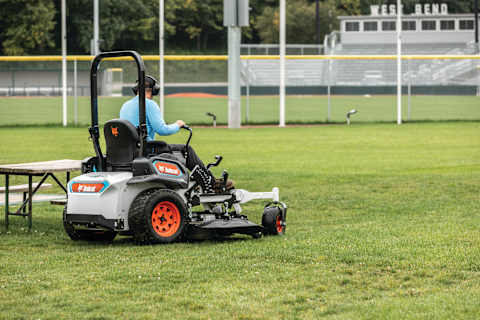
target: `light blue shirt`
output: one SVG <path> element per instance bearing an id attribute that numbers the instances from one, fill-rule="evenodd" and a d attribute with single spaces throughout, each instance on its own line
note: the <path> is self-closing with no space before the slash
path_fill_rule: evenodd
<path id="1" fill-rule="evenodd" d="M 156 133 L 162 136 L 169 135 L 173 134 L 178 132 L 180 128 L 176 123 L 168 125 L 165 122 L 161 114 L 160 109 L 155 101 L 147 98 L 146 101 L 146 117 L 147 137 L 147 141 L 153 141 Z M 133 98 L 125 102 L 122 107 L 120 111 L 120 119 L 129 120 L 134 126 L 139 127 L 139 97 L 138 95 Z"/>

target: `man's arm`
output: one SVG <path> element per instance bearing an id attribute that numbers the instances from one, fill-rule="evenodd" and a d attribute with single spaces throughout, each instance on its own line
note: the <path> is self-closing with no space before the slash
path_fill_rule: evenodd
<path id="1" fill-rule="evenodd" d="M 154 101 L 149 101 L 152 103 L 147 103 L 147 117 L 153 130 L 158 134 L 164 136 L 173 134 L 179 131 L 180 127 L 179 122 L 168 125 L 164 121 L 158 106 Z"/>

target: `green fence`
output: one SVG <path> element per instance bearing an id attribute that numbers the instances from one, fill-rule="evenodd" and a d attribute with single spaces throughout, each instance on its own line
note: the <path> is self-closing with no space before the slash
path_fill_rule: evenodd
<path id="1" fill-rule="evenodd" d="M 286 123 L 344 123 L 348 111 L 355 108 L 358 112 L 352 117 L 352 122 L 395 122 L 396 116 L 395 75 L 389 71 L 395 70 L 395 58 L 390 56 L 289 56 L 287 60 Z M 404 61 L 402 112 L 404 121 L 434 121 L 457 120 L 480 121 L 480 102 L 479 93 L 480 77 L 479 60 L 474 56 L 405 56 Z M 59 57 L 3 57 L 0 61 L 0 126 L 62 124 L 61 80 L 61 61 Z M 225 56 L 168 56 L 165 62 L 165 119 L 168 123 L 181 118 L 191 124 L 210 124 L 212 119 L 205 114 L 209 112 L 217 114 L 217 123 L 224 125 L 227 121 L 228 100 L 227 96 L 227 61 Z M 278 56 L 243 56 L 242 61 L 242 115 L 244 124 L 277 124 L 279 119 L 278 73 Z M 99 116 L 102 121 L 117 117 L 123 102 L 130 98 L 130 87 L 134 85 L 136 78 L 136 68 L 133 61 L 110 60 L 102 62 L 99 72 L 100 112 Z M 88 125 L 90 121 L 89 93 L 90 89 L 89 74 L 91 57 L 72 57 L 68 58 L 67 86 L 68 90 L 67 118 L 70 125 Z M 145 56 L 147 73 L 158 77 L 159 64 L 158 56 Z"/>

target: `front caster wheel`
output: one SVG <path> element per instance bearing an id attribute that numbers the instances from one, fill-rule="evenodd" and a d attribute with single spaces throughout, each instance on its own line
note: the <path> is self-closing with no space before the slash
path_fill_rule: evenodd
<path id="1" fill-rule="evenodd" d="M 281 235 L 285 234 L 286 228 L 284 217 L 282 213 L 282 209 L 273 205 L 272 207 L 266 207 L 262 216 L 262 225 L 264 228 L 264 235 Z"/>

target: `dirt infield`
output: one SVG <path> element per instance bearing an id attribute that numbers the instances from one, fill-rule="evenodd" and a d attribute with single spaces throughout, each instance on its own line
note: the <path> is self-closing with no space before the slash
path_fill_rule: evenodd
<path id="1" fill-rule="evenodd" d="M 169 94 L 165 96 L 168 97 L 179 97 L 198 98 L 226 98 L 229 96 L 223 95 L 219 95 L 207 93 L 176 93 L 174 94 Z"/>

